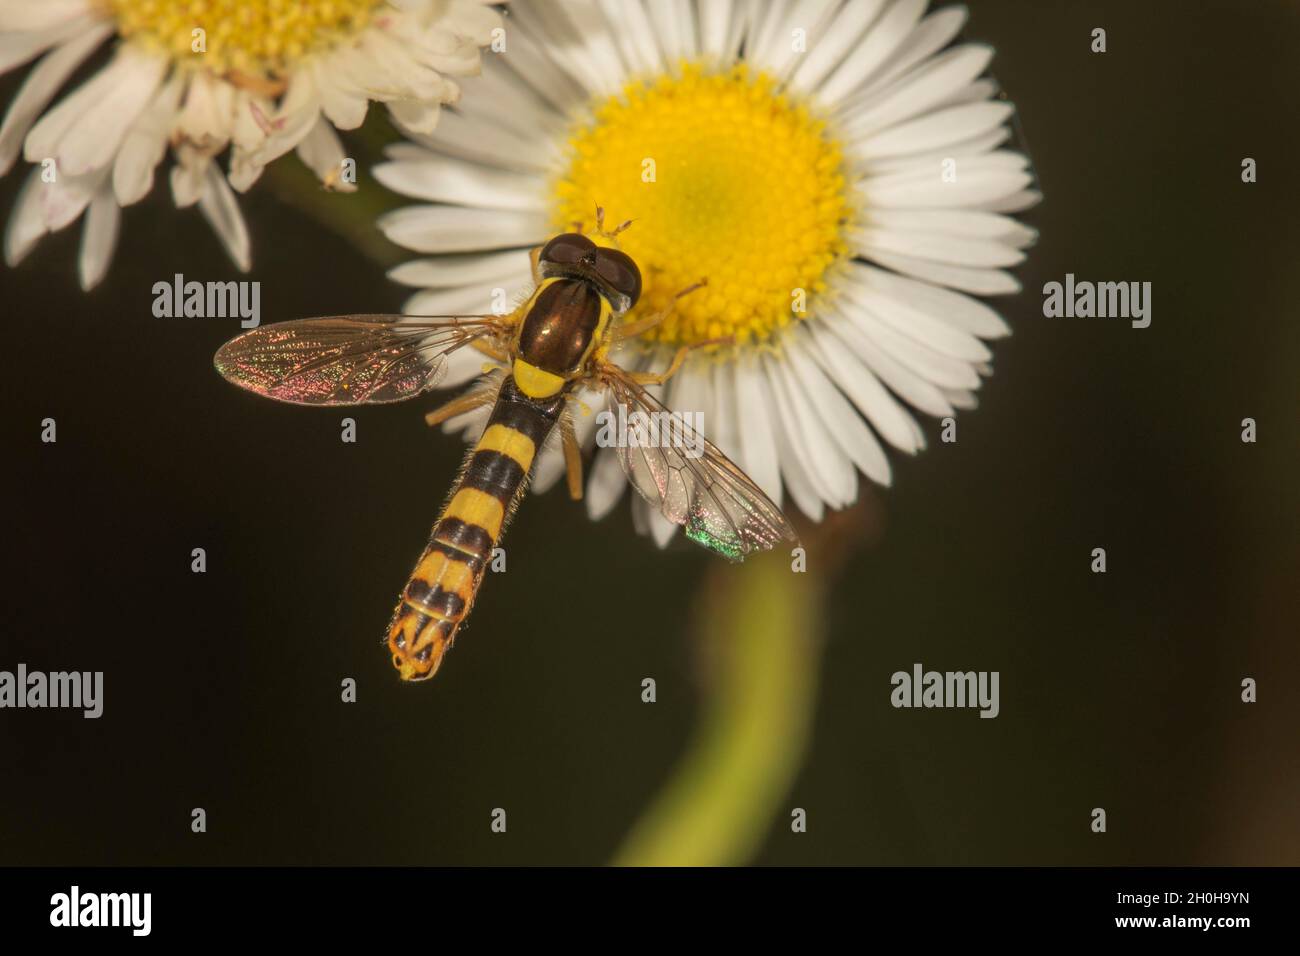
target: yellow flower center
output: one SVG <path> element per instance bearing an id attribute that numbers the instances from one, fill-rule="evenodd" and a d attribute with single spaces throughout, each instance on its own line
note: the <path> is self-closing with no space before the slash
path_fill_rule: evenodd
<path id="1" fill-rule="evenodd" d="M 184 64 L 205 68 L 220 75 L 232 73 L 256 80 L 280 79 L 297 60 L 354 36 L 371 21 L 372 15 L 387 0 L 322 0 L 308 3 L 301 0 L 107 0 L 109 10 L 116 20 L 119 36 L 145 43 Z"/>
<path id="2" fill-rule="evenodd" d="M 605 207 L 607 230 L 630 218 L 635 221 L 617 240 L 643 271 L 643 296 L 628 321 L 666 309 L 676 293 L 704 278 L 708 285 L 680 299 L 669 318 L 645 337 L 674 346 L 731 337 L 737 345 L 765 341 L 781 328 L 807 314 L 809 301 L 824 289 L 827 270 L 845 254 L 844 226 L 851 213 L 839 147 L 803 106 L 777 91 L 774 80 L 740 66 L 721 74 L 686 65 L 679 77 L 663 76 L 650 83 L 636 83 L 595 107 L 593 119 L 576 127 L 569 140 L 569 168 L 555 185 L 554 224 L 564 230 L 581 221 L 591 230 L 596 205 Z"/>

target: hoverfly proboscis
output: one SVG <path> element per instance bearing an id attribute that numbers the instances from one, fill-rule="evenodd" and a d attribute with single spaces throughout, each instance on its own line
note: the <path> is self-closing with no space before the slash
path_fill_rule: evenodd
<path id="1" fill-rule="evenodd" d="M 579 232 L 560 234 L 532 252 L 535 290 L 510 314 L 419 318 L 403 315 L 352 315 L 283 322 L 255 329 L 224 344 L 213 359 L 217 370 L 232 383 L 278 401 L 316 407 L 402 402 L 438 386 L 451 353 L 470 346 L 505 364 L 427 417 L 431 425 L 490 404 L 493 408 L 480 438 L 468 452 L 461 474 L 399 599 L 385 641 L 403 681 L 425 680 L 435 673 L 470 610 L 491 557 L 525 489 L 539 452 L 554 431 L 560 434 L 571 496 L 582 495 L 582 451 L 575 437 L 571 409 L 578 387 L 605 391 L 611 413 L 636 411 L 672 426 L 677 442 L 632 443 L 616 448 L 629 482 L 669 521 L 683 527 L 688 537 L 735 561 L 796 536 L 782 512 L 742 470 L 646 390 L 675 373 L 688 349 L 680 350 L 664 374 L 634 373 L 609 360 L 610 346 L 649 330 L 672 310 L 630 323 L 622 320 L 641 295 L 641 274 L 636 264 L 604 229 L 598 210 L 596 240 Z"/>

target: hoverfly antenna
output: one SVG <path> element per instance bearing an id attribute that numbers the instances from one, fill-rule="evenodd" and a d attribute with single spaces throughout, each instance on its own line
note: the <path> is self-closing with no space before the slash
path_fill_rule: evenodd
<path id="1" fill-rule="evenodd" d="M 634 219 L 628 219 L 611 231 L 605 229 L 604 223 L 605 217 L 605 208 L 597 203 L 596 208 L 596 235 L 611 242 L 616 249 L 621 247 L 616 237 L 623 232 L 633 224 Z"/>

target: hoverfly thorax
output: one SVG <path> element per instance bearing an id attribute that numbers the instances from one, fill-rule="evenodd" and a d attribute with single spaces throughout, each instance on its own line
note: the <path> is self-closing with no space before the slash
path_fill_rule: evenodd
<path id="1" fill-rule="evenodd" d="M 560 393 L 582 370 L 612 320 L 634 306 L 641 292 L 641 273 L 631 258 L 617 249 L 596 245 L 591 239 L 575 232 L 556 236 L 543 247 L 538 258 L 538 272 L 543 281 L 528 304 L 517 334 L 514 373 L 517 386 L 530 397 L 543 398 Z"/>
<path id="2" fill-rule="evenodd" d="M 588 354 L 607 309 L 605 302 L 592 284 L 577 278 L 554 278 L 546 281 L 538 292 L 521 324 L 518 341 L 518 357 L 539 369 L 566 378 L 579 370 Z"/>

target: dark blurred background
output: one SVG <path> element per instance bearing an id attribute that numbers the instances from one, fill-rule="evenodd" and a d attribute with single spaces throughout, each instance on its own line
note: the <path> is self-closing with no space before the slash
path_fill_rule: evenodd
<path id="1" fill-rule="evenodd" d="M 1300 864 L 1297 420 L 1297 92 L 1300 88 L 1300 8 L 1282 2 L 976 2 L 966 36 L 996 45 L 994 73 L 1016 105 L 1046 200 L 1024 218 L 1042 233 L 1020 275 L 1027 291 L 997 303 L 1016 333 L 995 346 L 996 371 L 950 446 L 927 419 L 931 449 L 913 460 L 895 456 L 895 487 L 869 493 L 877 531 L 833 586 L 812 748 L 785 804 L 809 810 L 808 833 L 792 835 L 781 807 L 757 860 L 771 864 Z M 237 321 L 153 318 L 151 285 L 178 272 L 200 280 L 239 278 L 196 211 L 174 212 L 162 174 L 150 200 L 128 210 L 110 277 L 89 296 L 76 287 L 77 227 L 45 240 L 18 270 L 2 270 L 3 345 L 6 593 L 0 668 L 105 670 L 105 715 L 8 709 L 0 714 L 0 863 L 604 863 L 672 771 L 701 710 L 689 629 L 697 586 L 713 558 L 684 544 L 662 553 L 633 533 L 626 507 L 596 525 L 558 489 L 527 501 L 509 535 L 509 573 L 488 582 L 471 624 L 434 684 L 401 687 L 377 641 L 463 452 L 459 441 L 424 428 L 425 403 L 356 411 L 358 444 L 339 442 L 339 413 L 279 406 L 233 390 L 211 370 L 211 353 L 238 330 Z M 265 323 L 313 315 L 398 309 L 405 295 L 376 262 L 268 179 L 245 197 Z M 919 660 L 928 668 L 1000 670 L 1002 715 L 891 709 L 889 675 Z M 1102 319 L 1043 319 L 1041 286 L 1072 271 L 1080 279 L 1153 282 L 1151 328 Z M 0 207 L 7 218 L 24 171 L 0 180 Z M 508 836 L 489 833 L 491 808 L 509 809 Z M 1107 548 L 1108 574 L 1089 573 L 1091 548 Z M 208 834 L 190 833 L 190 808 L 207 809 Z M 658 679 L 658 704 L 639 701 L 642 677 Z M 42 418 L 58 419 L 58 444 L 39 442 Z M 1091 808 L 1107 808 L 1108 833 L 1089 832 Z M 190 573 L 191 548 L 207 549 L 208 573 Z M 1107 29 L 1108 53 L 1090 53 L 1090 30 Z M 1245 676 L 1259 681 L 1259 703 L 1239 701 Z M 342 678 L 358 680 L 358 703 L 340 703 Z M 1259 443 L 1240 442 L 1242 418 L 1257 419 Z M 1241 183 L 1242 158 L 1258 160 L 1258 183 Z M 11 100 L 22 72 L 0 82 L 0 102 Z"/>

